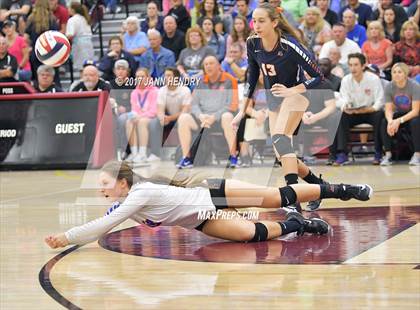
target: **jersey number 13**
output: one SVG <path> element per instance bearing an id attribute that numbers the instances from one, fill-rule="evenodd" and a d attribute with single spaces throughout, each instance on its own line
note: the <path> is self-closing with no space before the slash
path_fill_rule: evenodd
<path id="1" fill-rule="evenodd" d="M 262 71 L 265 76 L 276 76 L 277 74 L 275 68 L 275 66 L 271 64 L 266 64 L 262 63 L 261 66 Z"/>

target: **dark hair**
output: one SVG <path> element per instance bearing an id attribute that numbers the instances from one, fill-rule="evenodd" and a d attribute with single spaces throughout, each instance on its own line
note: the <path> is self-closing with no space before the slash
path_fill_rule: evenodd
<path id="1" fill-rule="evenodd" d="M 207 15 L 206 14 L 205 8 L 205 1 L 207 0 L 203 0 L 200 5 L 199 8 L 199 13 L 203 16 Z M 215 16 L 219 15 L 219 10 L 217 0 L 211 0 L 214 2 L 213 15 Z"/>
<path id="2" fill-rule="evenodd" d="M 242 38 L 246 41 L 251 32 L 247 19 L 245 17 L 238 15 L 234 18 L 234 19 L 231 32 L 230 34 L 233 42 L 235 42 L 239 40 L 239 36 L 237 32 L 234 27 L 235 20 L 237 19 L 242 20 L 245 26 L 244 31 L 244 38 Z"/>
<path id="3" fill-rule="evenodd" d="M 110 46 L 112 41 L 118 40 L 122 46 L 123 44 L 123 42 L 120 36 L 113 36 L 109 39 L 108 44 L 108 46 Z"/>
<path id="4" fill-rule="evenodd" d="M 86 19 L 86 21 L 90 26 L 91 22 L 90 17 L 87 10 L 86 6 L 83 5 L 77 2 L 72 2 L 70 6 L 70 8 L 74 10 L 76 14 L 78 14 L 82 16 Z"/>
<path id="5" fill-rule="evenodd" d="M 338 27 L 342 27 L 345 28 L 347 27 L 343 24 L 345 23 L 340 22 L 336 22 L 338 23 L 333 24 L 332 28 L 336 26 Z"/>
<path id="6" fill-rule="evenodd" d="M 247 6 L 248 4 L 249 6 L 249 2 L 251 1 L 247 0 L 238 0 L 235 2 L 241 1 L 245 1 Z"/>
<path id="7" fill-rule="evenodd" d="M 174 77 L 179 78 L 181 77 L 181 75 L 178 69 L 174 67 L 168 67 L 164 69 L 166 70 L 164 71 L 169 71 L 173 73 Z"/>
<path id="8" fill-rule="evenodd" d="M 134 172 L 131 166 L 126 162 L 110 161 L 105 163 L 101 170 L 117 180 L 125 179 L 129 187 L 131 188 L 133 184 L 137 183 L 150 182 L 158 184 L 170 185 L 180 187 L 185 187 L 204 186 L 206 185 L 202 182 L 206 180 L 206 177 L 202 174 L 177 173 L 173 179 L 168 178 L 164 176 L 157 175 L 149 178 L 144 177 Z"/>
<path id="9" fill-rule="evenodd" d="M 352 53 L 348 55 L 348 62 L 351 58 L 355 58 L 359 59 L 360 62 L 362 66 L 366 64 L 366 57 L 361 53 Z"/>
<path id="10" fill-rule="evenodd" d="M 284 33 L 285 34 L 289 35 L 296 39 L 299 43 L 305 46 L 304 42 L 300 39 L 294 28 L 290 25 L 284 15 L 277 10 L 277 8 L 273 8 L 269 3 L 263 3 L 257 7 L 263 9 L 268 13 L 269 18 L 272 20 L 277 20 L 278 22 L 276 29 L 281 37 Z"/>

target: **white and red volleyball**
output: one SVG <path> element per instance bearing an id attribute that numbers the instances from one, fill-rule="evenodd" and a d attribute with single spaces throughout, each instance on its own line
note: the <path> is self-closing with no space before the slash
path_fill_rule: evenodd
<path id="1" fill-rule="evenodd" d="M 36 42 L 35 47 L 35 53 L 40 62 L 46 65 L 57 67 L 65 63 L 69 56 L 71 51 L 71 46 L 69 41 L 65 35 L 58 31 L 46 31 L 39 36 Z"/>

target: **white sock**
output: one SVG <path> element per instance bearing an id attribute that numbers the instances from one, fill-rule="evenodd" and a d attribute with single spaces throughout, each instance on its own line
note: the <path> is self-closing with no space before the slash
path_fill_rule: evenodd
<path id="1" fill-rule="evenodd" d="M 140 146 L 139 149 L 139 153 L 141 157 L 146 157 L 146 152 L 147 148 L 143 146 Z"/>
<path id="2" fill-rule="evenodd" d="M 131 153 L 133 154 L 137 154 L 139 150 L 140 149 L 136 146 L 130 146 Z"/>

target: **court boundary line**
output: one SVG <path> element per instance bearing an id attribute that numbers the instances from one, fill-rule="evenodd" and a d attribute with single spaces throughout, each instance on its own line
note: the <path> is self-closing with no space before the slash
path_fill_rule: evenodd
<path id="1" fill-rule="evenodd" d="M 48 261 L 41 269 L 38 276 L 40 284 L 44 291 L 52 298 L 61 305 L 66 308 L 72 310 L 81 310 L 83 309 L 74 304 L 63 296 L 55 289 L 51 281 L 50 276 L 51 271 L 57 262 L 67 255 L 71 253 L 81 247 L 80 245 L 76 245 L 60 253 Z"/>

